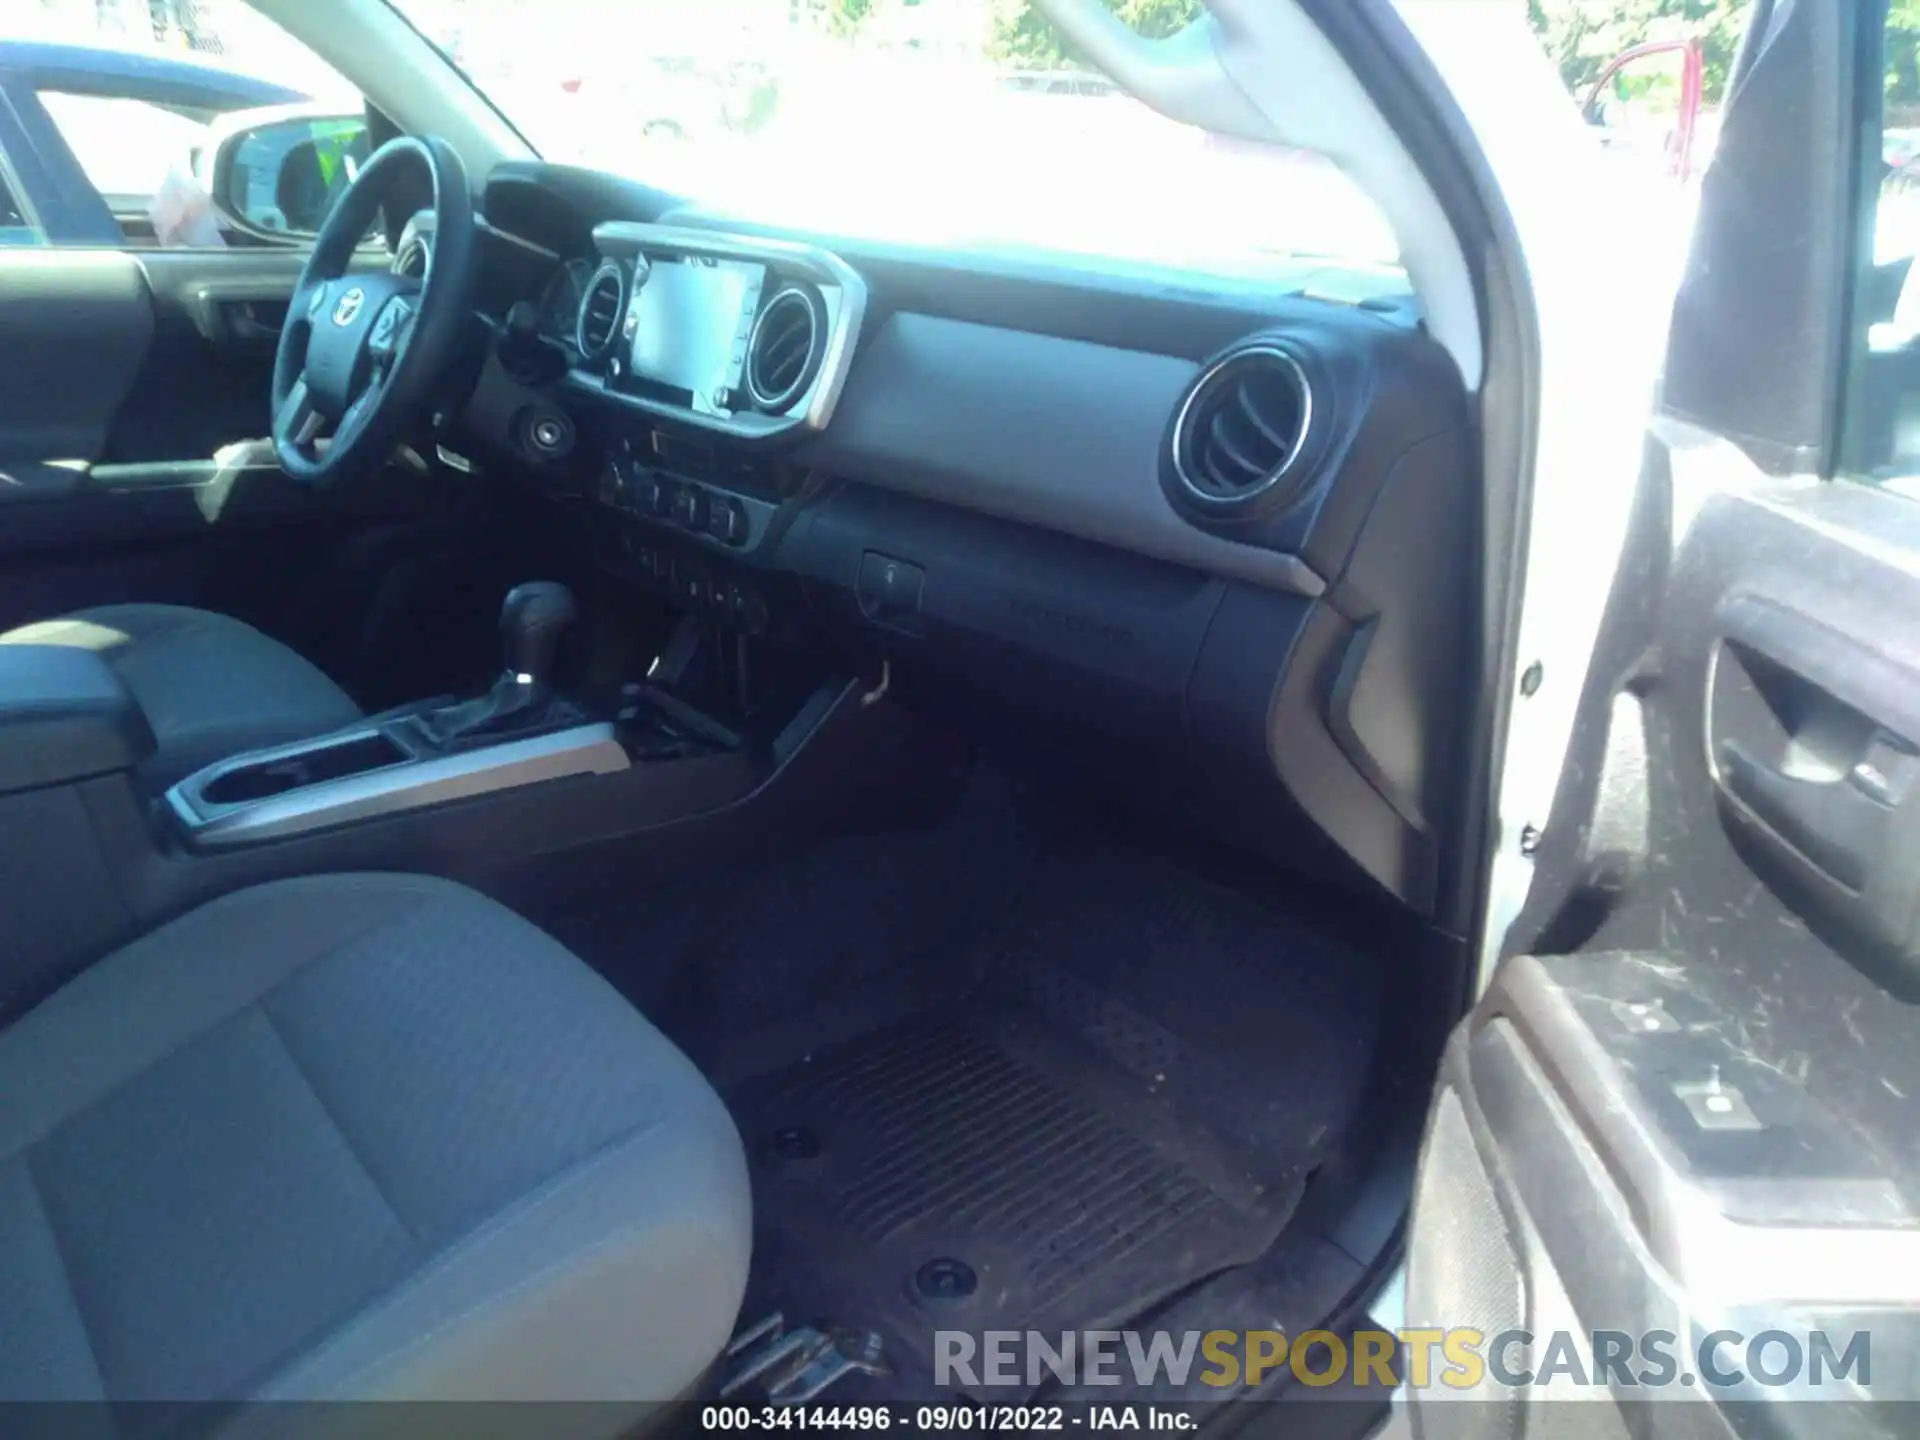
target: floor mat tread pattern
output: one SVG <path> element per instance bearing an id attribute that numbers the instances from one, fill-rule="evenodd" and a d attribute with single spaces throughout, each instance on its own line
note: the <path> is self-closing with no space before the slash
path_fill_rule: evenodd
<path id="1" fill-rule="evenodd" d="M 797 1126 L 819 1135 L 820 1154 L 796 1163 L 774 1159 L 758 1144 L 755 1184 L 764 1226 L 786 1231 L 787 1248 L 832 1256 L 842 1284 L 857 1266 L 869 1320 L 876 1296 L 899 1342 L 930 1355 L 930 1331 L 940 1327 L 1050 1329 L 1130 1316 L 1205 1274 L 1253 1259 L 1270 1243 L 1283 1217 L 1271 1207 L 1241 1205 L 1217 1192 L 1166 1149 L 1145 1142 L 995 1043 L 992 1010 L 976 1005 L 955 1016 L 916 1020 L 779 1076 L 761 1077 L 733 1100 L 752 1141 Z M 950 1256 L 979 1270 L 981 1295 L 967 1303 L 926 1303 L 912 1292 L 916 1266 Z"/>

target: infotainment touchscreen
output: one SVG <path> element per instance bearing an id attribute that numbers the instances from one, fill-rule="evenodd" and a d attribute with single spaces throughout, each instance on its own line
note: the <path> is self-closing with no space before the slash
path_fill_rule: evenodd
<path id="1" fill-rule="evenodd" d="M 629 369 L 635 378 L 657 381 L 692 393 L 694 409 L 704 412 L 733 408 L 730 395 L 740 390 L 746 347 L 765 281 L 766 268 L 763 264 L 698 256 L 653 256 L 649 274 L 630 303 L 627 326 L 631 334 Z"/>

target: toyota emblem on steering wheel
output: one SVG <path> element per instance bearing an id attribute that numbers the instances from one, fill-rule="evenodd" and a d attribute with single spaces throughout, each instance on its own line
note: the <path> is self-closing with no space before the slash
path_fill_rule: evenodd
<path id="1" fill-rule="evenodd" d="M 336 326 L 345 327 L 351 324 L 360 312 L 366 298 L 364 289 L 355 287 L 343 294 L 333 313 L 333 322 Z"/>

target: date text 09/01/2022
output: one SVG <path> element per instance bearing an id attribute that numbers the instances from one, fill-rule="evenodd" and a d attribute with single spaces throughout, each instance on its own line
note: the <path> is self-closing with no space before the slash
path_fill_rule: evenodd
<path id="1" fill-rule="evenodd" d="M 928 1433 L 1038 1433 L 1150 1431 L 1181 1434 L 1198 1428 L 1199 1416 L 1183 1409 L 1132 1405 L 1103 1405 L 1069 1408 L 1057 1405 L 946 1405 L 892 1406 L 878 1405 L 759 1407 L 736 1405 L 706 1406 L 701 1413 L 701 1429 L 707 1432 L 821 1431 Z"/>

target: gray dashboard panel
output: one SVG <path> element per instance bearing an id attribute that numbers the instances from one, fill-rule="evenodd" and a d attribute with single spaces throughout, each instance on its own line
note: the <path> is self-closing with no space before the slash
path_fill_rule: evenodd
<path id="1" fill-rule="evenodd" d="M 891 316 L 861 344 L 830 430 L 797 452 L 798 458 L 832 474 L 1030 524 L 1285 592 L 1316 597 L 1326 589 L 1324 579 L 1298 557 L 1235 543 L 1200 531 L 1173 511 L 1160 482 L 1159 452 L 1170 417 L 1199 367 L 1189 360 L 902 311 Z"/>

